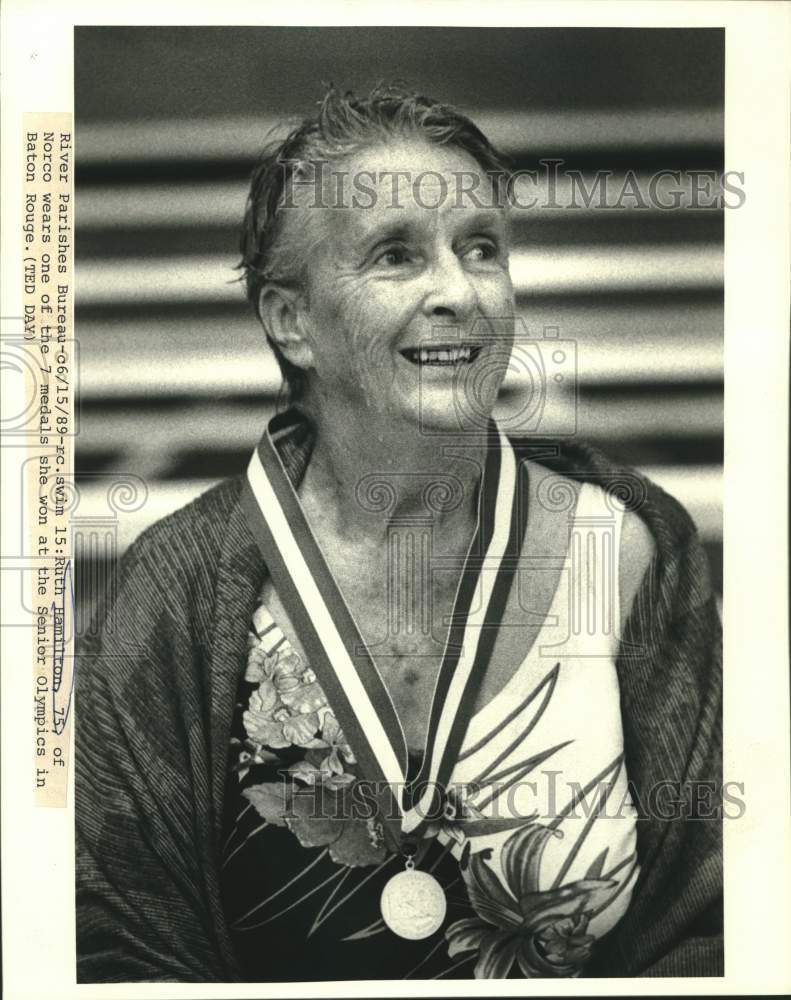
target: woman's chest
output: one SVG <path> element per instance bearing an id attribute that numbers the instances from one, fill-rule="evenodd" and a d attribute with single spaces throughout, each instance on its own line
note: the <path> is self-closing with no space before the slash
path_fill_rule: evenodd
<path id="1" fill-rule="evenodd" d="M 398 714 L 410 749 L 423 749 L 438 674 L 445 655 L 461 655 L 468 647 L 487 646 L 474 710 L 483 708 L 512 678 L 539 636 L 557 588 L 559 573 L 531 573 L 527 570 L 515 573 L 496 629 L 466 627 L 466 616 L 457 599 L 462 568 L 450 562 L 434 566 L 434 572 L 397 573 L 390 567 L 342 567 L 334 570 L 336 582 L 358 628 L 367 656 L 356 658 L 362 670 L 371 658 L 382 678 Z M 261 597 L 292 646 L 309 662 L 284 604 L 269 580 Z M 481 573 L 466 610 L 472 619 L 483 598 L 485 577 Z M 479 641 L 488 630 L 490 642 Z"/>

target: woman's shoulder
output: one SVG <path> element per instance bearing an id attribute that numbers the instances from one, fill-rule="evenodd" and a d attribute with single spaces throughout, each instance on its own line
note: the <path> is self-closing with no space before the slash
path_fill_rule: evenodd
<path id="1" fill-rule="evenodd" d="M 243 520 L 238 509 L 243 476 L 235 476 L 222 480 L 186 504 L 151 524 L 134 540 L 124 554 L 121 565 L 121 578 L 144 571 L 155 585 L 160 578 L 164 587 L 178 587 L 193 580 L 219 561 L 222 551 L 243 528 Z"/>
<path id="2" fill-rule="evenodd" d="M 243 478 L 241 474 L 221 480 L 180 507 L 155 521 L 143 530 L 133 543 L 137 548 L 156 547 L 186 538 L 202 539 L 208 544 L 220 538 L 223 526 L 227 521 L 239 499 Z"/>
<path id="3" fill-rule="evenodd" d="M 620 565 L 622 577 L 623 606 L 627 607 L 632 603 L 649 568 L 655 576 L 656 593 L 666 600 L 674 600 L 673 594 L 683 593 L 685 602 L 693 606 L 704 605 L 711 598 L 711 579 L 707 561 L 695 524 L 683 505 L 637 469 L 614 460 L 600 449 L 578 439 L 561 441 L 514 437 L 510 439 L 518 456 L 531 468 L 539 489 L 543 488 L 542 503 L 561 502 L 564 491 L 575 498 L 584 483 L 596 488 L 606 497 L 614 497 L 625 509 L 622 524 Z"/>
<path id="4" fill-rule="evenodd" d="M 527 473 L 528 487 L 528 505 L 532 510 L 533 538 L 549 539 L 557 552 L 563 552 L 568 541 L 570 527 L 578 518 L 593 514 L 600 520 L 609 517 L 620 523 L 618 561 L 618 574 L 622 625 L 628 615 L 637 592 L 657 552 L 656 541 L 649 526 L 636 510 L 622 504 L 618 489 L 611 489 L 605 481 L 585 480 L 551 467 L 540 460 L 527 458 L 523 463 Z"/>
<path id="5" fill-rule="evenodd" d="M 625 543 L 634 545 L 639 550 L 669 553 L 695 539 L 697 534 L 693 521 L 682 504 L 634 467 L 618 462 L 599 449 L 580 440 L 553 441 L 515 437 L 510 440 L 517 454 L 535 480 L 544 506 L 563 506 L 566 496 L 575 498 L 584 484 L 596 488 L 600 496 L 612 498 L 625 510 L 623 527 Z"/>
<path id="6" fill-rule="evenodd" d="M 105 697 L 111 689 L 146 702 L 141 692 L 173 691 L 178 670 L 202 667 L 217 621 L 224 620 L 217 601 L 227 607 L 248 586 L 251 603 L 256 593 L 254 577 L 261 563 L 245 556 L 252 544 L 240 529 L 244 524 L 240 507 L 241 477 L 221 481 L 188 503 L 147 527 L 123 553 L 114 572 L 106 571 L 107 586 L 83 586 L 81 594 L 84 626 L 76 641 L 82 667 L 77 673 L 82 698 L 100 681 Z"/>

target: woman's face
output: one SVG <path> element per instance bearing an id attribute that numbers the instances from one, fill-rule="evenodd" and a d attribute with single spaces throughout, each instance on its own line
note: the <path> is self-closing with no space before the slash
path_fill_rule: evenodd
<path id="1" fill-rule="evenodd" d="M 508 268 L 508 230 L 506 210 L 496 205 L 490 180 L 472 157 L 459 150 L 407 139 L 364 150 L 343 162 L 345 194 L 340 207 L 320 208 L 323 238 L 309 258 L 304 322 L 310 349 L 309 392 L 318 405 L 326 398 L 360 416 L 371 411 L 415 422 L 430 430 L 480 429 L 491 412 L 507 369 L 513 339 L 514 313 L 513 289 Z"/>

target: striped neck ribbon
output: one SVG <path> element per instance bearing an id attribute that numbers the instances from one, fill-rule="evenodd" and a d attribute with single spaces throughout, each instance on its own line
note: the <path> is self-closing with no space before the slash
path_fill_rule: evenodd
<path id="1" fill-rule="evenodd" d="M 380 812 L 392 842 L 401 843 L 405 837 L 415 838 L 429 818 L 436 819 L 437 800 L 442 803 L 491 654 L 516 569 L 524 535 L 525 516 L 519 512 L 517 461 L 507 438 L 492 421 L 477 502 L 477 523 L 458 583 L 450 625 L 432 699 L 425 751 L 418 775 L 407 784 L 408 748 L 395 706 L 315 538 L 268 427 L 251 458 L 242 494 L 243 508 L 274 585 L 305 650 L 308 660 L 358 761 L 362 775 L 377 787 Z"/>

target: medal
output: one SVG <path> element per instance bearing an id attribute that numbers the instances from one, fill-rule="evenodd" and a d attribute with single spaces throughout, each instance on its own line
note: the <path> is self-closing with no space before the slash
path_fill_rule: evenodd
<path id="1" fill-rule="evenodd" d="M 444 891 L 439 883 L 431 874 L 416 870 L 411 857 L 406 864 L 406 869 L 390 878 L 383 890 L 380 903 L 383 920 L 390 930 L 397 935 L 408 940 L 420 940 L 430 936 L 440 928 L 445 918 L 447 907 Z"/>
<path id="2" fill-rule="evenodd" d="M 408 747 L 394 704 L 312 532 L 270 434 L 279 417 L 268 427 L 251 459 L 241 501 L 275 587 L 296 628 L 312 668 L 359 763 L 362 774 L 379 788 L 378 798 L 387 841 L 397 850 L 407 836 L 413 841 L 419 838 L 449 781 L 462 744 L 479 687 L 487 667 L 521 552 L 527 512 L 519 509 L 517 465 L 511 444 L 493 424 L 478 495 L 477 525 L 458 584 L 450 628 L 432 700 L 425 753 L 418 777 L 407 786 Z M 407 856 L 406 869 L 387 882 L 381 898 L 382 919 L 397 935 L 418 941 L 440 928 L 447 910 L 443 889 L 433 876 L 416 870 L 412 853 Z"/>

